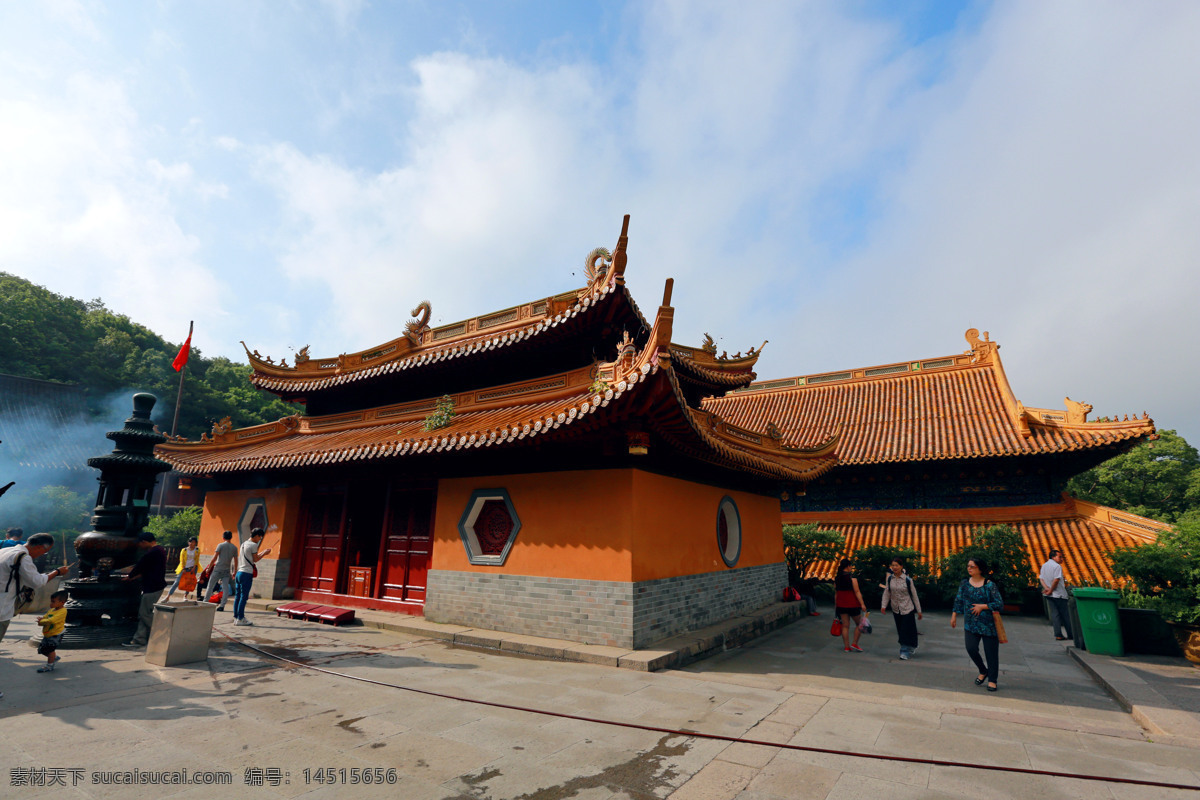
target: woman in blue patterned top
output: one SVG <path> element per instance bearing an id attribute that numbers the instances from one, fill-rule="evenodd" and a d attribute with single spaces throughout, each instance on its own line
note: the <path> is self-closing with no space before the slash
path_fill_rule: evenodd
<path id="1" fill-rule="evenodd" d="M 964 615 L 964 633 L 966 650 L 980 672 L 974 683 L 981 686 L 987 680 L 987 691 L 996 691 L 999 666 L 999 641 L 993 614 L 1002 610 L 1003 601 L 995 584 L 986 578 L 989 573 L 986 562 L 978 557 L 968 561 L 968 578 L 962 581 L 955 599 L 951 619 L 951 627 L 955 629 L 959 613 Z M 980 657 L 979 646 L 982 641 L 987 664 Z"/>

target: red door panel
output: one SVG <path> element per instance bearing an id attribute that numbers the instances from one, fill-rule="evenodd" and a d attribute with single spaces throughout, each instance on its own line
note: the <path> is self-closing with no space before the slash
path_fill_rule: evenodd
<path id="1" fill-rule="evenodd" d="M 331 592 L 336 591 L 342 538 L 341 533 L 343 523 L 344 494 L 342 490 L 315 490 L 309 500 L 306 530 L 302 543 L 302 555 L 298 589 Z"/>
<path id="2" fill-rule="evenodd" d="M 431 552 L 434 494 L 428 491 L 396 490 L 390 498 L 388 520 L 383 548 L 381 584 L 381 597 L 416 602 L 424 602 L 426 593 L 426 580 Z"/>

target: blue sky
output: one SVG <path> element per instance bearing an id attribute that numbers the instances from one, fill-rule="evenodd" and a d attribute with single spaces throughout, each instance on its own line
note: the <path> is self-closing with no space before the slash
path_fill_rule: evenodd
<path id="1" fill-rule="evenodd" d="M 585 253 L 614 243 L 623 213 L 632 214 L 628 283 L 643 306 L 654 307 L 667 277 L 675 277 L 676 339 L 696 342 L 709 331 L 731 352 L 771 340 L 758 370 L 765 379 L 961 352 L 967 327 L 992 332 L 1018 397 L 1029 406 L 1060 407 L 1064 396 L 1093 403 L 1097 416 L 1145 411 L 1200 444 L 1192 342 L 1198 340 L 1200 229 L 1200 61 L 1192 44 L 1200 30 L 1200 5 L 1186 2 L 800 3 L 129 2 L 55 2 L 0 5 L 0 268 L 80 299 L 97 297 L 176 342 L 195 318 L 197 345 L 206 353 L 241 358 L 239 339 L 278 359 L 308 343 L 315 357 L 362 349 L 397 336 L 413 306 L 427 298 L 443 324 L 576 287 Z"/>

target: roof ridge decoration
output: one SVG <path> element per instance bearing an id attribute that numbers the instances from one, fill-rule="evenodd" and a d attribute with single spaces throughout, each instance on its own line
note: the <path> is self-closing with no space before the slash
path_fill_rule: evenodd
<path id="1" fill-rule="evenodd" d="M 972 357 L 972 363 L 989 363 L 999 350 L 999 344 L 989 340 L 989 332 L 985 331 L 981 340 L 979 336 L 979 329 L 970 327 L 965 333 L 965 337 L 971 348 L 963 353 Z"/>
<path id="2" fill-rule="evenodd" d="M 420 302 L 410 313 L 415 317 L 408 321 L 405 327 L 405 335 L 414 347 L 420 345 L 422 335 L 431 328 L 428 323 L 431 316 L 431 305 L 428 300 Z"/>
<path id="3" fill-rule="evenodd" d="M 740 392 L 756 392 L 821 385 L 829 383 L 856 382 L 867 380 L 898 378 L 926 373 L 932 370 L 943 371 L 954 369 L 979 368 L 999 364 L 998 343 L 986 339 L 978 340 L 978 330 L 973 328 L 966 333 L 968 342 L 973 344 L 972 349 L 959 354 L 870 366 L 766 380 L 735 391 Z M 749 358 L 753 355 L 761 355 L 762 350 L 768 342 L 764 342 L 757 352 L 752 347 L 745 357 L 738 353 L 734 358 Z"/>

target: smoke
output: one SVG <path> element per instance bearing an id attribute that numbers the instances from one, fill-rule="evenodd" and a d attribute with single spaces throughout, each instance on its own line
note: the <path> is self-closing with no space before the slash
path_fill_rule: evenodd
<path id="1" fill-rule="evenodd" d="M 109 454 L 115 446 L 105 433 L 120 429 L 131 413 L 134 390 L 125 389 L 85 403 L 86 398 L 72 387 L 55 390 L 54 385 L 0 376 L 0 472 L 0 487 L 12 481 L 16 484 L 0 497 L 0 530 L 20 526 L 27 536 L 40 531 L 86 530 L 90 512 L 94 506 L 99 472 L 86 464 L 88 458 Z"/>

